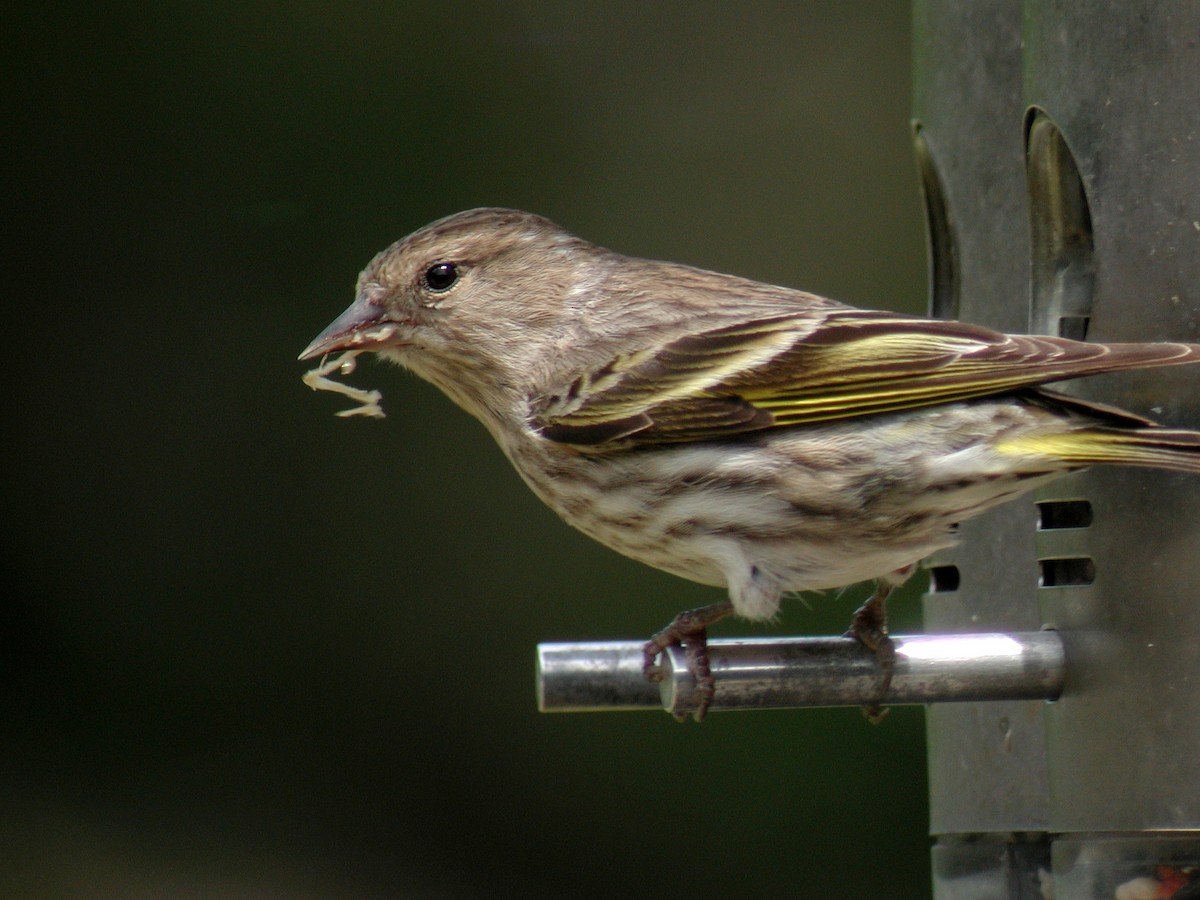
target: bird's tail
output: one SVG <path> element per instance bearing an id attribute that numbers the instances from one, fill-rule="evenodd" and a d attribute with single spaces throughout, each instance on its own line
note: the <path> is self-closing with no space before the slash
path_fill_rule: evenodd
<path id="1" fill-rule="evenodd" d="M 1094 426 L 1087 428 L 1053 434 L 1035 434 L 1018 437 L 1003 443 L 1002 449 L 1008 452 L 1044 454 L 1073 465 L 1109 464 L 1147 467 L 1200 474 L 1200 432 L 1158 427 L 1132 428 Z"/>

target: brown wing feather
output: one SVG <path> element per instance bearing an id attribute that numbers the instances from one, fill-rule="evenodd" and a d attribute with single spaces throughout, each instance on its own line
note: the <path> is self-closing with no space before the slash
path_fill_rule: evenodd
<path id="1" fill-rule="evenodd" d="M 635 444 L 704 440 L 743 432 L 901 410 L 1014 391 L 1044 383 L 1120 369 L 1200 362 L 1200 344 L 1097 344 L 1039 335 L 1007 335 L 974 325 L 875 312 L 843 309 L 787 316 L 774 316 L 711 329 L 624 356 L 578 378 L 564 394 L 543 401 L 533 422 L 548 439 L 580 445 Z"/>

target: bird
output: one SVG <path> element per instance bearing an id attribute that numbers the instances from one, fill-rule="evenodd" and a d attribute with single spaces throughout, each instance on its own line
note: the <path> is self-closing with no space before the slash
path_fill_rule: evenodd
<path id="1" fill-rule="evenodd" d="M 1200 363 L 1200 345 L 1192 343 L 1094 343 L 1053 336 L 1006 334 L 969 323 L 853 307 L 815 294 L 670 262 L 629 257 L 588 242 L 541 216 L 513 209 L 481 208 L 446 216 L 378 252 L 358 277 L 354 302 L 301 353 L 301 359 L 372 352 L 430 382 L 482 423 L 529 488 L 567 523 L 627 557 L 695 582 L 727 589 L 727 600 L 680 613 L 645 644 L 644 669 L 651 681 L 661 679 L 660 652 L 682 645 L 701 696 L 694 718 L 703 719 L 715 689 L 706 649 L 707 627 L 733 613 L 753 622 L 774 619 L 785 595 L 875 581 L 875 592 L 853 616 L 850 631 L 880 659 L 882 700 L 890 684 L 894 652 L 887 630 L 886 599 L 932 553 L 953 544 L 959 523 L 1068 473 L 1099 463 L 1200 473 L 1200 433 L 1050 390 L 1046 384 L 1110 371 Z"/>

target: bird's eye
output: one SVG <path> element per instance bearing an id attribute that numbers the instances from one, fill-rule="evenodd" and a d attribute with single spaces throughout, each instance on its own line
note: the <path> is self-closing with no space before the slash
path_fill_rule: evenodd
<path id="1" fill-rule="evenodd" d="M 428 268 L 424 275 L 424 283 L 431 291 L 440 292 L 448 290 L 456 281 L 458 277 L 458 268 L 453 262 L 438 262 Z"/>

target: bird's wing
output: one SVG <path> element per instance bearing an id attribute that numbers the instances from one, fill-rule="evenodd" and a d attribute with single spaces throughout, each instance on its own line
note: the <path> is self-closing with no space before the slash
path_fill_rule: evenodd
<path id="1" fill-rule="evenodd" d="M 1116 369 L 1200 360 L 1200 346 L 1184 344 L 1093 344 L 1046 336 L 1012 336 L 963 323 L 848 309 L 767 317 L 704 330 L 624 355 L 579 375 L 565 390 L 535 403 L 532 425 L 551 441 L 583 446 L 647 444 L 706 440 L 751 431 L 896 411 L 1017 390 L 1027 386 Z"/>

